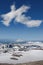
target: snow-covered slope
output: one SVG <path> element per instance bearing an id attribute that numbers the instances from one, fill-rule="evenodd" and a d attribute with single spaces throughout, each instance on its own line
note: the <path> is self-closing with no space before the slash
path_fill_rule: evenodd
<path id="1" fill-rule="evenodd" d="M 23 63 L 35 61 L 43 60 L 43 43 L 41 42 L 28 42 L 25 44 L 0 44 L 0 63 L 7 63 L 12 64 Z"/>
<path id="2" fill-rule="evenodd" d="M 20 57 L 13 56 L 15 57 L 12 56 L 12 54 L 8 53 L 4 53 L 0 54 L 0 63 L 7 63 L 11 64 L 22 63 L 30 62 L 35 61 L 43 60 L 43 50 L 30 50 L 25 52 L 23 51 L 21 52 L 22 56 Z M 11 58 L 15 58 L 13 57 L 17 58 L 19 59 L 17 60 L 11 59 Z M 16 53 L 18 53 L 17 51 Z"/>

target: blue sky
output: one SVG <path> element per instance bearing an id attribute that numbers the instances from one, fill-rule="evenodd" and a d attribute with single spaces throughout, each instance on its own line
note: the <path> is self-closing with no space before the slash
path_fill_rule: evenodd
<path id="1" fill-rule="evenodd" d="M 0 39 L 7 39 L 12 40 L 10 39 L 14 40 L 16 39 L 29 40 L 43 40 L 43 0 L 21 0 L 23 1 L 19 0 L 0 0 Z"/>

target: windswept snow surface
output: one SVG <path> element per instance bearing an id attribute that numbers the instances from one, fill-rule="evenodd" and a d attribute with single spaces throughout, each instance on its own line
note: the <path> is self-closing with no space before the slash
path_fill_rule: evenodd
<path id="1" fill-rule="evenodd" d="M 1 53 L 0 56 L 0 63 L 7 63 L 12 64 L 23 63 L 35 61 L 43 60 L 43 50 L 30 50 L 25 52 L 23 51 L 19 51 L 21 52 L 23 56 L 19 57 L 18 56 L 18 60 L 14 60 L 10 59 L 12 56 L 12 54 L 8 53 Z M 18 51 L 16 52 L 14 53 L 16 53 L 20 52 Z"/>

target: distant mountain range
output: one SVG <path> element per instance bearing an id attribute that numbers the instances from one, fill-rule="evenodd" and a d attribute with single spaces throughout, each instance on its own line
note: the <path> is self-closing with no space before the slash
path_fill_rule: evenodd
<path id="1" fill-rule="evenodd" d="M 23 44 L 29 42 L 43 42 L 43 41 L 37 40 L 32 41 L 28 41 L 18 40 L 12 40 L 0 39 L 0 43 L 9 43 L 7 44 L 12 43 L 14 43 L 19 44 L 17 43 Z"/>

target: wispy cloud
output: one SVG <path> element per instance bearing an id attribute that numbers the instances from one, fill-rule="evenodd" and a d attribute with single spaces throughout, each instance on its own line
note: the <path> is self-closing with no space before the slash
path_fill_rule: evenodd
<path id="1" fill-rule="evenodd" d="M 16 22 L 17 22 L 25 25 L 29 27 L 35 27 L 40 26 L 40 25 L 42 22 L 42 20 L 32 20 L 30 16 L 26 17 L 28 16 L 25 16 L 25 12 L 28 12 L 26 11 L 30 9 L 30 6 L 26 6 L 24 5 L 17 9 L 16 9 L 15 5 L 13 5 L 9 8 L 11 8 L 11 11 L 5 14 L 2 14 L 1 17 L 3 18 L 2 23 L 7 26 L 11 25 L 10 24 L 10 21 L 11 23 L 13 18 Z M 23 13 L 24 13 L 24 14 L 23 15 Z"/>
<path id="2" fill-rule="evenodd" d="M 25 40 L 19 39 L 17 39 L 16 42 L 23 42 Z"/>

